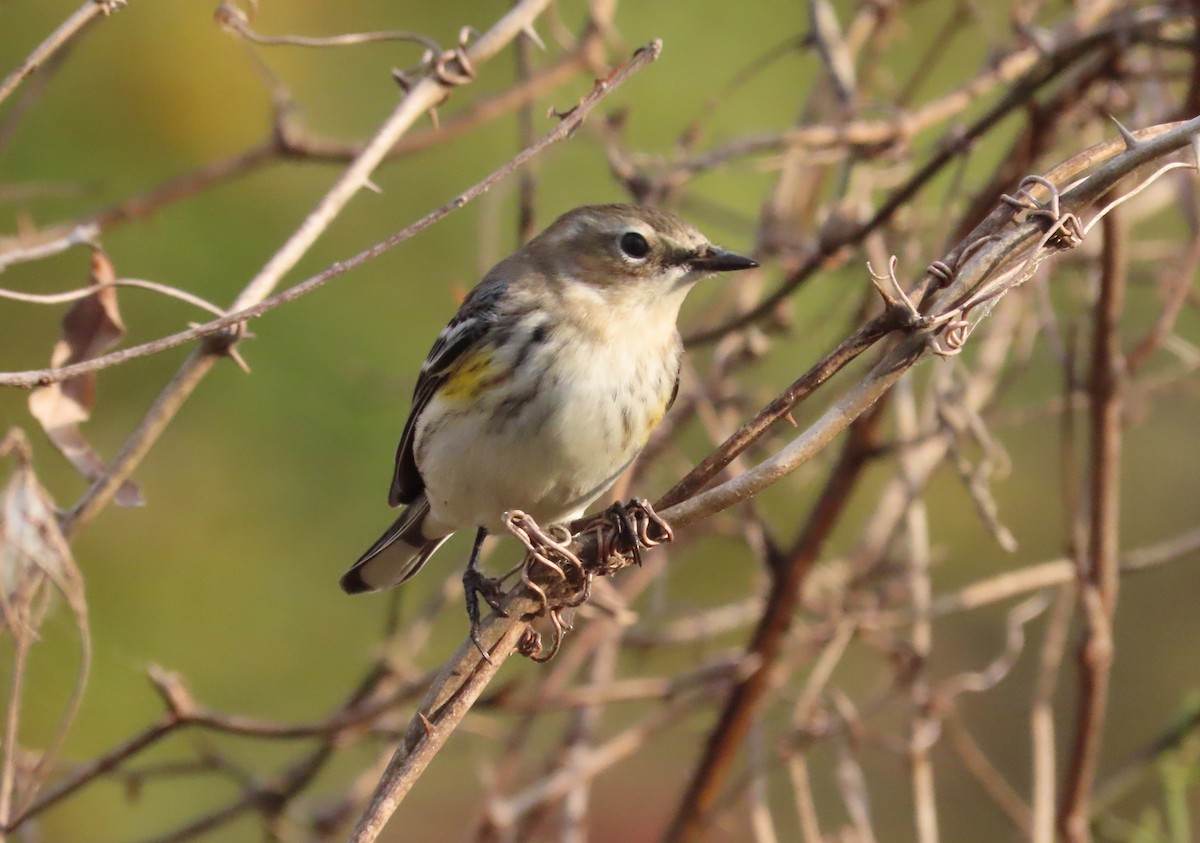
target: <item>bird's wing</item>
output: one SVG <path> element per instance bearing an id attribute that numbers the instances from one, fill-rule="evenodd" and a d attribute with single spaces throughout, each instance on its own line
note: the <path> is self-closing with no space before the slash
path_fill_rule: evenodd
<path id="1" fill-rule="evenodd" d="M 421 368 L 414 390 L 412 406 L 397 449 L 395 468 L 389 494 L 389 505 L 396 506 L 412 503 L 424 490 L 424 483 L 415 462 L 415 439 L 418 420 L 430 400 L 465 353 L 477 346 L 486 335 L 494 314 L 495 296 L 473 294 L 464 303 L 462 308 L 439 335 Z"/>
<path id="2" fill-rule="evenodd" d="M 672 391 L 663 412 L 664 414 L 670 410 L 677 399 L 680 387 L 682 367 L 682 360 L 677 366 Z"/>

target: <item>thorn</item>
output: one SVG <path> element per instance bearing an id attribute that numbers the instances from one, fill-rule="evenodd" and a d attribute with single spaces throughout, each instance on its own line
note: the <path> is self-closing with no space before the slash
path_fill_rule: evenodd
<path id="1" fill-rule="evenodd" d="M 798 427 L 798 424 L 789 410 L 785 415 L 785 418 L 791 426 L 795 428 Z"/>
<path id="2" fill-rule="evenodd" d="M 406 95 L 410 91 L 413 85 L 413 81 L 406 72 L 398 68 L 393 68 L 392 73 L 393 79 Z"/>
<path id="3" fill-rule="evenodd" d="M 178 720 L 185 720 L 193 715 L 197 707 L 181 676 L 177 673 L 168 671 L 157 665 L 152 664 L 147 667 L 148 678 L 171 715 Z"/>
<path id="4" fill-rule="evenodd" d="M 251 369 L 236 346 L 231 346 L 227 352 L 228 356 L 232 359 L 245 374 L 251 374 Z"/>
<path id="5" fill-rule="evenodd" d="M 369 178 L 364 178 L 362 187 L 376 194 L 382 195 L 383 191 L 379 185 Z"/>
<path id="6" fill-rule="evenodd" d="M 1125 144 L 1126 150 L 1131 150 L 1138 146 L 1139 142 L 1129 130 L 1114 116 L 1110 114 L 1109 118 L 1116 126 Z"/>
<path id="7" fill-rule="evenodd" d="M 532 23 L 529 23 L 521 32 L 542 51 L 546 51 L 546 46 L 538 34 Z"/>
<path id="8" fill-rule="evenodd" d="M 418 711 L 417 714 L 421 721 L 426 732 L 427 736 L 431 736 L 434 729 L 434 725 L 425 714 L 424 712 Z"/>
<path id="9" fill-rule="evenodd" d="M 246 323 L 242 322 L 208 335 L 204 339 L 209 345 L 209 350 L 219 355 L 232 358 L 247 374 L 251 371 L 240 355 L 235 352 L 236 343 L 248 336 L 253 336 L 246 330 Z M 194 329 L 201 328 L 203 323 L 193 322 L 188 323 L 190 327 Z"/>
<path id="10" fill-rule="evenodd" d="M 547 118 L 552 120 L 556 118 L 561 121 L 569 117 L 578 109 L 578 104 L 565 111 L 558 110 L 557 107 L 551 106 L 547 113 Z"/>

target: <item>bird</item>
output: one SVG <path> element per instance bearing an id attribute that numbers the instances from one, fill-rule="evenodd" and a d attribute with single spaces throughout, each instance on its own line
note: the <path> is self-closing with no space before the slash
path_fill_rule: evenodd
<path id="1" fill-rule="evenodd" d="M 566 523 L 579 517 L 633 462 L 677 395 L 683 347 L 677 324 L 682 303 L 697 281 L 711 274 L 755 268 L 757 261 L 715 246 L 691 224 L 664 210 L 633 204 L 600 204 L 571 209 L 486 273 L 437 337 L 417 376 L 410 411 L 397 449 L 387 502 L 403 512 L 340 578 L 341 588 L 351 594 L 387 589 L 411 579 L 453 532 L 475 530 L 475 539 L 463 579 L 472 636 L 478 645 L 479 597 L 500 612 L 501 583 L 479 571 L 479 554 L 486 536 L 501 529 L 505 512 L 521 509 L 541 524 Z"/>

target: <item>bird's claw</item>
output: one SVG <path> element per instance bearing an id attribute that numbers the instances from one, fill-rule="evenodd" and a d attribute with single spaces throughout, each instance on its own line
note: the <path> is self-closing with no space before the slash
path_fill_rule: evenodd
<path id="1" fill-rule="evenodd" d="M 491 664 L 492 660 L 480 637 L 481 617 L 479 599 L 481 595 L 490 608 L 503 618 L 508 616 L 503 608 L 502 601 L 505 594 L 500 580 L 483 575 L 478 569 L 468 567 L 463 576 L 463 582 L 467 613 L 470 623 L 470 638 L 484 658 Z"/>
<path id="2" fill-rule="evenodd" d="M 669 524 L 656 513 L 650 503 L 644 499 L 632 499 L 625 503 L 617 502 L 611 505 L 605 514 L 615 529 L 607 552 L 626 552 L 630 554 L 637 565 L 642 566 L 642 549 L 656 546 L 673 540 L 673 532 Z"/>

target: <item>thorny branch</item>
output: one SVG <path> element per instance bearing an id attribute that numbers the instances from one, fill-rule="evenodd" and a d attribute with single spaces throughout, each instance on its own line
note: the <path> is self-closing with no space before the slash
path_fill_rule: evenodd
<path id="1" fill-rule="evenodd" d="M 900 341 L 864 378 L 791 443 L 747 473 L 661 511 L 661 516 L 674 526 L 688 525 L 762 491 L 807 461 L 848 424 L 873 405 L 931 346 L 931 340 L 923 331 L 952 323 L 942 317 L 958 314 L 980 318 L 994 307 L 1000 295 L 1025 281 L 1052 249 L 1063 248 L 1054 236 L 1072 213 L 1103 196 L 1125 175 L 1144 162 L 1189 146 L 1200 127 L 1200 118 L 1173 127 L 1145 131 L 1118 155 L 1109 143 L 1086 151 L 1060 169 L 1070 170 L 1110 158 L 1091 175 L 1060 198 L 1055 187 L 1051 223 L 1045 224 L 1039 214 L 1002 232 L 1000 224 L 983 223 L 973 236 L 978 238 L 973 249 L 956 248 L 951 255 L 968 253 L 948 287 L 937 297 L 928 320 L 917 312 L 909 313 L 915 333 Z M 673 840 L 694 839 L 715 797 L 708 774 L 694 782 L 668 837 Z M 483 641 L 491 642 L 510 635 L 520 616 L 509 609 L 510 618 L 491 617 L 485 624 Z M 736 729 L 718 728 L 714 734 L 730 736 L 719 746 L 740 747 L 747 719 Z M 721 761 L 702 762 L 698 769 L 714 775 L 728 767 L 727 748 Z M 466 676 L 479 668 L 478 662 L 460 648 L 467 661 L 452 673 Z M 731 710 L 748 714 L 755 709 L 734 696 Z M 790 617 L 795 598 L 790 596 L 779 616 Z M 793 595 L 801 586 L 790 582 L 777 593 Z M 588 555 L 572 547 L 575 555 L 588 567 Z M 956 330 L 969 332 L 972 322 Z M 492 658 L 504 658 L 491 647 Z"/>
<path id="2" fill-rule="evenodd" d="M 109 15 L 125 7 L 128 0 L 85 0 L 83 5 L 31 52 L 27 58 L 0 83 L 0 103 L 7 99 L 19 85 L 40 68 L 52 60 L 56 53 L 63 49 L 74 39 L 78 38 L 95 19 Z"/>
<path id="3" fill-rule="evenodd" d="M 916 103 L 943 46 L 930 43 L 888 110 L 863 108 L 885 89 L 873 64 L 907 10 L 868 3 L 843 21 L 832 3 L 815 2 L 808 31 L 756 56 L 665 156 L 632 152 L 618 118 L 600 131 L 616 179 L 634 195 L 714 215 L 726 209 L 691 192 L 699 177 L 754 159 L 781 172 L 759 220 L 760 257 L 781 267 L 784 279 L 763 295 L 764 273 L 722 298 L 691 338 L 714 345 L 692 395 L 686 383 L 674 412 L 630 478 L 639 494 L 651 464 L 678 480 L 656 506 L 589 518 L 568 531 L 511 514 L 512 530 L 528 550 L 520 582 L 483 626 L 486 661 L 468 641 L 433 675 L 414 668 L 447 590 L 399 628 L 360 684 L 324 717 L 298 725 L 216 712 L 195 704 L 179 678 L 154 673 L 165 714 L 108 752 L 61 772 L 40 794 L 13 804 L 27 767 L 9 739 L 0 784 L 3 834 L 16 832 L 106 776 L 133 783 L 176 775 L 223 775 L 238 786 L 236 796 L 154 839 L 186 841 L 254 813 L 274 839 L 335 839 L 357 820 L 352 840 L 372 841 L 455 730 L 469 725 L 494 736 L 504 725 L 469 713 L 500 710 L 514 717 L 488 784 L 479 840 L 583 839 L 598 775 L 646 747 L 689 713 L 717 708 L 698 757 L 675 762 L 690 778 L 676 805 L 666 840 L 695 840 L 745 811 L 762 839 L 790 831 L 770 783 L 785 763 L 803 839 L 886 839 L 865 756 L 881 748 L 910 758 L 911 815 L 922 841 L 947 837 L 938 739 L 949 733 L 960 763 L 1026 838 L 1088 841 L 1110 690 L 1112 624 L 1119 576 L 1196 554 L 1197 532 L 1121 554 L 1117 529 L 1121 427 L 1151 399 L 1151 384 L 1187 384 L 1200 365 L 1196 342 L 1185 339 L 1200 241 L 1190 205 L 1191 244 L 1161 277 L 1162 306 L 1124 367 L 1122 294 L 1136 292 L 1140 244 L 1128 231 L 1144 212 L 1130 200 L 1162 190 L 1166 173 L 1194 165 L 1163 157 L 1197 142 L 1197 10 L 1174 4 L 1091 3 L 1051 28 L 1036 27 L 1037 4 L 1013 11 L 1015 34 L 1005 43 L 993 32 L 988 62 L 932 99 Z M 421 62 L 397 75 L 406 96 L 366 143 L 329 142 L 300 128 L 288 92 L 272 78 L 275 112 L 269 139 L 69 223 L 0 240 L 0 269 L 97 242 L 103 233 L 274 162 L 308 160 L 349 165 L 328 193 L 226 311 L 159 282 L 114 281 L 181 298 L 218 315 L 204 325 L 67 367 L 0 374 L 0 385 L 32 388 L 200 340 L 103 477 L 60 520 L 69 535 L 108 503 L 219 356 L 235 349 L 245 323 L 320 286 L 432 225 L 579 128 L 600 100 L 659 54 L 657 42 L 605 76 L 603 46 L 619 43 L 617 3 L 592 0 L 582 34 L 572 38 L 552 15 L 543 23 L 563 50 L 539 66 L 531 60 L 535 21 L 549 3 L 521 1 L 483 35 L 466 30 L 449 50 L 420 33 L 394 31 L 323 36 L 261 35 L 250 26 L 254 7 L 221 3 L 218 21 L 249 45 L 335 47 L 392 39 L 425 48 Z M 1085 399 L 1090 423 L 1088 472 L 1076 483 L 1087 510 L 1073 558 L 1021 565 L 935 594 L 942 549 L 930 534 L 943 514 L 925 496 L 938 468 L 950 460 L 987 534 L 1009 552 L 1020 552 L 990 479 L 1006 461 L 994 434 L 1003 402 L 1046 340 L 1072 366 L 1070 311 L 1047 292 L 1070 286 L 1044 271 L 1051 256 L 1072 250 L 1071 272 L 1098 265 L 1089 375 L 1049 411 L 1070 416 Z M 439 145 L 519 108 L 523 151 L 487 178 L 395 235 L 278 293 L 273 291 L 382 162 Z M 863 249 L 882 305 L 861 310 L 833 348 L 796 378 L 767 403 L 742 378 L 787 353 L 788 302 L 810 278 L 854 259 Z M 973 735 L 966 692 L 988 693 L 1010 679 L 1031 628 L 1052 595 L 1030 721 L 1033 780 L 1027 803 Z M 791 129 L 708 138 L 715 114 L 775 61 L 809 48 L 823 75 Z M 739 542 L 763 566 L 758 587 L 705 610 L 664 616 L 664 573 L 683 579 L 690 566 L 658 564 L 669 553 L 683 555 L 704 531 Z M 210 748 L 177 765 L 134 764 L 144 752 L 182 731 L 306 745 L 303 753 L 267 777 Z M 945 677 L 937 664 L 939 623 L 1030 594 L 1005 612 L 1003 650 L 980 667 Z M 1076 594 L 1083 628 L 1072 756 L 1061 781 L 1056 781 L 1054 702 Z M 409 129 L 510 43 L 517 55 L 518 79 L 419 132 Z M 317 810 L 302 802 L 330 761 L 349 745 L 395 739 L 333 804 Z M 539 142 L 529 134 L 533 100 L 587 70 L 605 77 Z M 88 3 L 0 85 L 1 102 L 38 68 L 47 69 L 110 3 Z M 814 500 L 778 518 L 754 499 L 802 471 L 823 471 L 826 483 Z M 624 676 L 623 653 L 683 647 L 701 659 L 671 676 Z M 836 536 L 876 465 L 890 471 L 846 558 L 833 558 Z M 978 147 L 1024 118 L 1009 155 L 965 202 Z M 842 687 L 840 666 L 858 658 L 882 664 L 881 688 L 853 699 Z M 570 711 L 571 727 L 539 766 L 533 737 L 550 711 Z M 1180 118 L 1078 150 L 1079 137 L 1094 141 L 1106 110 L 1139 125 Z M 697 419 L 716 447 L 693 468 L 675 441 Z M 503 686 L 494 680 L 513 651 L 553 662 Z M 949 12 L 937 41 L 985 29 L 965 2 Z M 813 784 L 834 778 L 850 826 L 838 830 Z M 522 239 L 548 187 L 525 180 L 520 199 Z M 957 200 L 932 213 L 917 201 L 947 179 Z M 796 700 L 791 733 L 777 739 L 770 706 Z M 0 293 L 46 305 L 97 292 L 97 285 L 69 294 Z M 619 724 L 606 716 L 612 706 L 635 701 L 654 706 Z M 912 284 L 898 270 L 942 252 Z M 1046 171 L 1045 154 L 1063 148 L 1074 155 Z M 807 751 L 823 742 L 835 759 L 827 766 Z M 896 441 L 882 444 L 878 433 L 893 415 Z M 1095 226 L 1104 227 L 1099 259 L 1089 251 Z M 844 431 L 838 460 L 819 466 Z M 791 524 L 804 524 L 790 545 L 779 538 Z M 880 723 L 903 711 L 903 731 Z M 0 134 L 22 115 L 24 95 Z M 750 746 L 749 772 L 735 772 Z M 408 704 L 425 692 L 406 726 Z M 937 142 L 921 136 L 947 125 Z"/>
<path id="4" fill-rule="evenodd" d="M 0 386 L 30 388 L 54 383 L 151 355 L 200 339 L 219 336 L 234 327 L 293 301 L 340 275 L 355 268 L 419 234 L 452 212 L 461 208 L 519 169 L 547 147 L 571 136 L 601 100 L 621 86 L 631 75 L 656 58 L 661 50 L 661 43 L 654 42 L 634 55 L 633 59 L 605 79 L 599 80 L 593 90 L 568 112 L 554 129 L 482 180 L 432 212 L 382 241 L 277 294 L 234 310 L 210 321 L 159 339 L 70 366 L 22 372 L 0 373 Z"/>
<path id="5" fill-rule="evenodd" d="M 320 138 L 298 125 L 292 103 L 285 97 L 277 104 L 269 138 L 239 153 L 209 163 L 168 180 L 151 189 L 85 216 L 69 224 L 56 225 L 16 238 L 0 238 L 0 270 L 10 265 L 37 260 L 82 244 L 92 244 L 98 236 L 125 224 L 144 219 L 170 206 L 271 164 L 310 161 L 347 165 L 361 154 L 366 144 L 342 142 Z M 414 130 L 399 138 L 383 158 L 392 161 L 447 143 L 497 119 L 556 88 L 586 69 L 601 75 L 606 69 L 599 32 L 603 22 L 590 20 L 575 45 L 521 84 L 481 97 L 435 126 Z"/>

